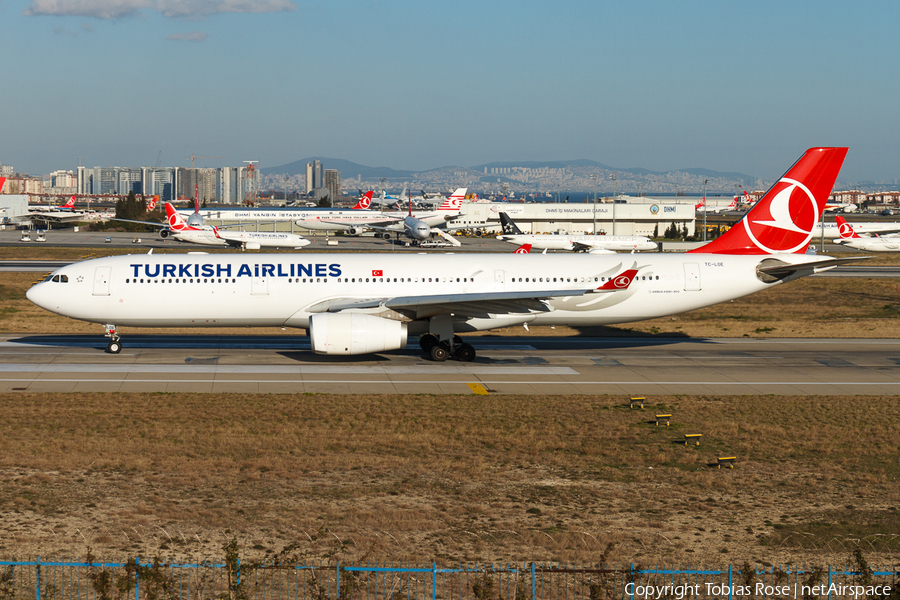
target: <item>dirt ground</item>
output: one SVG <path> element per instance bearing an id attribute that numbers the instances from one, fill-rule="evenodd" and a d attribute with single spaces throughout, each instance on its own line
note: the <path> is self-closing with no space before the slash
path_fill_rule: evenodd
<path id="1" fill-rule="evenodd" d="M 225 396 L 162 394 L 0 394 L 0 557 L 84 557 L 90 547 L 95 556 L 113 559 L 160 556 L 181 559 L 221 558 L 224 544 L 236 537 L 247 560 L 271 557 L 294 544 L 303 558 L 382 561 L 550 561 L 593 562 L 603 555 L 614 562 L 658 565 L 777 564 L 846 564 L 854 547 L 862 548 L 872 565 L 896 562 L 900 545 L 900 503 L 897 460 L 899 420 L 897 398 L 659 397 L 644 412 L 627 409 L 627 399 L 604 396 L 571 398 L 419 396 Z M 708 337 L 900 337 L 900 289 L 893 279 L 808 278 L 736 301 L 672 317 L 615 327 L 530 329 L 533 335 L 646 335 Z M 100 326 L 63 319 L 34 307 L 23 297 L 35 274 L 0 273 L 0 330 L 12 333 L 102 333 Z M 697 449 L 672 442 L 687 431 L 703 431 L 705 443 Z M 647 422 L 656 410 L 676 413 L 672 428 L 656 428 Z M 738 455 L 736 469 L 715 469 L 716 456 Z M 197 333 L 248 334 L 256 330 L 201 330 Z M 526 334 L 521 327 L 485 335 Z"/>
<path id="2" fill-rule="evenodd" d="M 119 560 L 132 556 L 198 560 L 223 557 L 222 546 L 235 537 L 246 560 L 269 559 L 287 547 L 306 560 L 435 562 L 594 562 L 603 554 L 612 562 L 650 565 L 789 564 L 844 564 L 859 545 L 872 565 L 896 561 L 900 536 L 900 491 L 895 449 L 900 446 L 900 408 L 893 397 L 659 397 L 643 410 L 629 408 L 627 398 L 584 396 L 558 398 L 443 396 L 279 396 L 168 394 L 0 394 L 0 557 L 84 557 L 91 547 L 95 556 Z M 687 432 L 704 432 L 702 446 L 675 443 Z M 738 456 L 735 469 L 716 469 L 717 456 Z M 671 427 L 655 427 L 652 414 L 673 413 Z"/>

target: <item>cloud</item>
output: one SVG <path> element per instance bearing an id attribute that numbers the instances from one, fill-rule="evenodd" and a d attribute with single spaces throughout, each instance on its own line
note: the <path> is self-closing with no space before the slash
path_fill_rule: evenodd
<path id="1" fill-rule="evenodd" d="M 291 0 L 33 0 L 23 13 L 27 16 L 66 16 L 89 17 L 101 19 L 116 19 L 130 16 L 140 11 L 155 11 L 167 17 L 196 18 L 222 13 L 265 13 L 297 10 L 296 4 Z"/>
<path id="2" fill-rule="evenodd" d="M 207 34 L 204 32 L 195 31 L 197 32 L 188 32 L 172 34 L 166 37 L 167 40 L 196 42 L 202 42 L 206 40 Z"/>

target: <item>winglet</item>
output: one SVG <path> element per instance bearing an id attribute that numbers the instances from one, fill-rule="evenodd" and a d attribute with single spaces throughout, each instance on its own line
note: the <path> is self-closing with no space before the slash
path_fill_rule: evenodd
<path id="1" fill-rule="evenodd" d="M 600 287 L 596 288 L 595 292 L 621 291 L 628 288 L 635 277 L 638 271 L 637 269 L 629 269 L 617 276 L 611 278 Z"/>
<path id="2" fill-rule="evenodd" d="M 519 254 L 529 254 L 532 248 L 532 244 L 527 244 L 527 243 L 518 247 L 514 252 L 514 253 Z"/>

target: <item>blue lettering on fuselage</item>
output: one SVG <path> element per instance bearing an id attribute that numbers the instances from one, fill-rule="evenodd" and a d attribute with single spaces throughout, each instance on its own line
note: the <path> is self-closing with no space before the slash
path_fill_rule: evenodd
<path id="1" fill-rule="evenodd" d="M 147 264 L 139 263 L 128 265 L 132 270 L 132 277 L 158 278 L 160 274 L 164 278 L 233 277 L 233 264 L 196 263 L 191 264 L 153 263 Z M 277 277 L 281 278 L 306 276 L 311 277 L 340 277 L 343 269 L 339 263 L 327 263 L 303 264 L 265 263 L 256 265 L 242 264 L 237 269 L 236 277 Z"/>

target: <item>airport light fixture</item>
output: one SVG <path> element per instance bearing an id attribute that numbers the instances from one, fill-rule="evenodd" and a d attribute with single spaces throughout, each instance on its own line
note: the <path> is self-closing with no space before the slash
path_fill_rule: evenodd
<path id="1" fill-rule="evenodd" d="M 596 211 L 597 191 L 597 178 L 596 174 L 591 174 L 591 178 L 593 181 L 594 188 L 593 207 L 593 235 L 597 235 Z"/>
<path id="2" fill-rule="evenodd" d="M 707 237 L 706 217 L 708 210 L 707 212 L 706 199 L 706 188 L 708 180 L 709 179 L 705 179 L 703 185 L 703 230 L 702 241 L 706 243 Z"/>
<path id="3" fill-rule="evenodd" d="M 612 202 L 613 200 L 612 213 L 612 235 L 616 235 L 616 189 L 617 179 L 615 173 L 612 173 L 609 177 L 613 182 L 614 188 Z"/>

